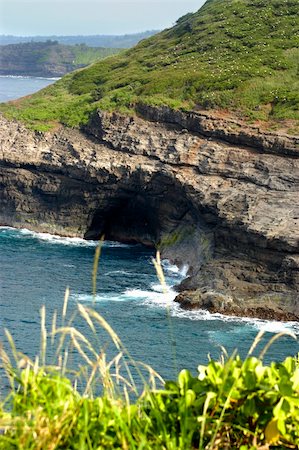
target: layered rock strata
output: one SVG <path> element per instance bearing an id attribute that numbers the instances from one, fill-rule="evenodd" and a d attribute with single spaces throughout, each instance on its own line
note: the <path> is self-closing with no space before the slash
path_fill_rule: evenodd
<path id="1" fill-rule="evenodd" d="M 147 108 L 140 106 L 139 111 L 147 119 L 100 112 L 94 115 L 87 128 L 81 131 L 61 127 L 56 132 L 43 134 L 31 132 L 21 124 L 1 118 L 0 202 L 0 224 L 71 236 L 97 238 L 104 233 L 106 238 L 129 242 L 139 242 L 160 248 L 164 256 L 179 264 L 186 263 L 190 266 L 188 277 L 181 285 L 177 299 L 184 308 L 205 308 L 213 312 L 278 319 L 299 320 L 299 253 L 298 138 L 261 132 L 236 122 L 198 113 L 176 113 L 167 109 Z"/>

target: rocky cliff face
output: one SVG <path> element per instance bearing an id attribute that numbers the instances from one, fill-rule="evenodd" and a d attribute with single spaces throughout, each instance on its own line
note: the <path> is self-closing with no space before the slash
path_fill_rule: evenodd
<path id="1" fill-rule="evenodd" d="M 177 300 L 186 308 L 200 307 L 224 313 L 281 319 L 299 319 L 299 262 L 298 139 L 290 136 L 280 136 L 245 127 L 238 122 L 204 114 L 184 114 L 165 109 L 144 108 L 140 106 L 139 111 L 146 119 L 98 112 L 84 131 L 61 128 L 54 133 L 42 134 L 30 132 L 18 123 L 1 118 L 0 219 L 1 224 L 67 235 L 77 235 L 96 239 L 105 232 L 107 238 L 130 242 L 140 242 L 160 248 L 164 256 L 178 263 L 189 263 L 189 277 L 182 283 Z"/>

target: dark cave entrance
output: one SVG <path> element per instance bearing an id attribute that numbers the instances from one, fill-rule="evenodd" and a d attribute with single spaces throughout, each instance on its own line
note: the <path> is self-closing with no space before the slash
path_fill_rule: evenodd
<path id="1" fill-rule="evenodd" d="M 94 215 L 90 226 L 85 235 L 85 239 L 99 239 L 100 236 L 104 235 L 106 240 L 113 240 L 128 243 L 142 243 L 145 245 L 153 247 L 157 241 L 158 237 L 158 232 L 159 226 L 156 208 L 148 198 L 138 195 L 131 197 L 123 197 L 111 199 L 109 207 L 98 210 Z"/>
<path id="2" fill-rule="evenodd" d="M 198 222 L 197 214 L 182 185 L 176 180 L 160 173 L 152 175 L 148 179 L 140 172 L 123 182 L 119 182 L 116 189 L 108 188 L 96 210 L 90 212 L 90 223 L 85 234 L 85 239 L 99 239 L 100 236 L 105 235 L 105 239 L 129 243 L 140 243 L 154 247 L 159 243 L 163 235 L 172 233 L 179 227 L 193 224 Z"/>

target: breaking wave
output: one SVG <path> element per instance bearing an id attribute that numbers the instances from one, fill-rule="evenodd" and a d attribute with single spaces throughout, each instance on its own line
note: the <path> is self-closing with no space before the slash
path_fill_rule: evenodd
<path id="1" fill-rule="evenodd" d="M 50 244 L 55 244 L 68 246 L 81 247 L 96 247 L 99 243 L 98 241 L 86 240 L 82 238 L 76 237 L 65 237 L 48 233 L 37 232 L 26 229 L 17 229 L 10 227 L 2 226 L 0 228 L 0 232 L 6 230 L 10 232 L 13 236 L 13 237 L 18 239 L 22 238 L 27 237 L 41 241 L 46 241 Z M 130 247 L 130 245 L 117 242 L 113 241 L 103 241 L 103 247 L 116 248 L 126 248 Z"/>

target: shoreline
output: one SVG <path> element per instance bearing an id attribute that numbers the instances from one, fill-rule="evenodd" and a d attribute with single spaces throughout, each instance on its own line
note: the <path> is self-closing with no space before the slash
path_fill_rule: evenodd
<path id="1" fill-rule="evenodd" d="M 147 243 L 159 245 L 162 256 L 180 266 L 186 263 L 190 266 L 189 276 L 179 286 L 182 307 L 204 309 L 230 315 L 234 313 L 274 319 L 294 318 L 299 321 L 299 301 L 298 297 L 299 269 L 296 184 L 297 174 L 291 141 L 277 142 L 271 134 L 260 148 L 254 134 L 246 147 L 240 144 L 247 136 L 238 129 L 232 132 L 232 124 L 207 117 L 182 117 L 173 112 L 161 110 L 162 117 L 148 117 L 158 122 L 99 111 L 93 116 L 88 127 L 83 130 L 61 127 L 52 133 L 32 132 L 19 123 L 2 118 L 1 138 L 3 153 L 0 170 L 3 186 L 3 209 L 0 220 L 3 224 L 68 237 L 96 239 L 103 234 L 114 241 Z M 256 143 L 255 149 L 247 147 Z M 226 138 L 220 138 L 226 132 Z"/>
<path id="2" fill-rule="evenodd" d="M 277 322 L 288 325 L 299 324 L 298 317 L 289 313 L 280 312 L 276 312 L 276 317 L 272 311 L 261 307 L 253 308 L 246 308 L 243 312 L 235 308 L 224 311 L 211 306 L 206 308 L 201 308 L 195 303 L 188 301 L 188 291 L 180 292 L 179 288 L 181 284 L 188 279 L 188 271 L 185 270 L 187 266 L 182 264 L 179 266 L 169 259 L 162 259 L 162 264 L 168 261 L 172 267 L 176 267 L 177 271 L 181 273 L 183 277 L 179 284 L 167 288 L 177 294 L 172 301 L 174 308 L 177 304 L 182 311 L 199 313 L 202 312 L 209 314 L 211 316 L 211 320 L 236 321 L 242 320 L 249 321 L 252 319 L 265 322 L 269 324 Z M 30 234 L 35 238 L 53 242 L 64 245 L 63 239 L 68 239 L 70 243 L 74 245 L 80 241 L 84 242 L 86 246 L 95 247 L 98 245 L 98 241 L 94 240 L 85 239 L 78 234 L 54 234 L 36 229 L 0 224 L 0 230 L 5 229 L 22 231 L 26 234 Z M 120 241 L 112 241 L 108 240 L 103 242 L 119 244 L 121 246 L 129 247 L 135 245 L 143 245 L 142 243 L 130 244 L 124 243 Z M 156 292 L 153 288 L 152 293 Z"/>

